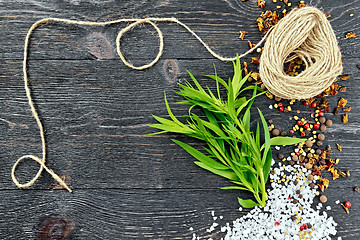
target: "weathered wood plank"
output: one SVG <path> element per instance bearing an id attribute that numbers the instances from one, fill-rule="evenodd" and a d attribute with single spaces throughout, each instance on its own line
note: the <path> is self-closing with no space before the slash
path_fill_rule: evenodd
<path id="1" fill-rule="evenodd" d="M 188 24 L 196 33 L 218 53 L 228 56 L 234 56 L 237 51 L 241 53 L 247 50 L 247 41 L 239 41 L 238 36 L 238 30 L 247 30 L 246 38 L 256 43 L 263 36 L 257 31 L 256 20 L 262 10 L 256 6 L 256 0 L 245 2 L 240 4 L 236 1 L 206 1 L 195 4 L 183 0 L 170 2 L 157 1 L 150 3 L 144 2 L 134 3 L 128 2 L 120 5 L 113 2 L 106 2 L 101 5 L 86 3 L 65 6 L 51 1 L 47 2 L 39 1 L 22 1 L 18 2 L 8 1 L 0 3 L 0 7 L 2 14 L 0 21 L 0 28 L 4 34 L 0 35 L 0 56 L 3 58 L 18 59 L 22 58 L 23 43 L 27 30 L 36 20 L 47 17 L 70 18 L 76 20 L 103 21 L 125 18 L 154 16 L 159 17 L 176 17 Z M 30 57 L 34 59 L 91 59 L 92 57 L 87 47 L 89 43 L 89 35 L 95 32 L 102 34 L 111 44 L 112 56 L 118 59 L 115 48 L 115 39 L 118 31 L 127 24 L 119 24 L 107 27 L 88 27 L 68 26 L 64 24 L 49 24 L 36 31 L 32 40 Z M 349 14 L 359 12 L 360 8 L 357 1 L 349 0 L 342 0 L 340 4 L 335 4 L 331 1 L 318 0 L 311 4 L 320 7 L 326 12 L 332 14 L 330 20 L 343 52 L 344 57 L 354 57 L 360 54 L 356 39 L 345 39 L 345 34 L 350 31 L 359 32 L 359 15 L 350 18 Z M 213 58 L 191 34 L 181 27 L 173 24 L 160 23 L 161 28 L 164 32 L 165 38 L 165 49 L 163 59 L 172 58 L 182 59 L 201 58 Z M 122 42 L 126 56 L 136 64 L 144 64 L 143 58 L 150 59 L 156 56 L 158 43 L 156 32 L 149 25 L 142 28 L 137 28 L 125 36 Z M 266 9 L 276 9 L 276 5 L 283 6 L 283 3 L 274 3 L 270 1 Z"/>
<path id="2" fill-rule="evenodd" d="M 0 206 L 0 239 L 36 239 L 42 233 L 43 225 L 51 219 L 56 219 L 57 232 L 53 231 L 51 236 L 61 236 L 65 232 L 58 226 L 65 226 L 61 219 L 73 222 L 75 229 L 66 239 L 192 239 L 192 233 L 205 237 L 221 237 L 220 227 L 246 214 L 248 210 L 239 213 L 237 204 L 234 200 L 237 196 L 236 191 L 206 190 L 127 190 L 111 189 L 109 190 L 77 190 L 72 194 L 62 191 L 0 191 L 2 201 L 8 203 Z M 332 201 L 326 204 L 332 206 L 332 211 L 327 211 L 329 216 L 333 216 L 338 223 L 338 235 L 345 239 L 356 239 L 360 238 L 359 227 L 355 214 L 360 210 L 358 204 L 352 207 L 352 222 L 340 205 L 336 205 Z M 338 199 L 343 195 L 349 196 L 346 200 L 355 202 L 356 194 L 348 195 L 348 189 L 339 187 L 333 187 L 326 192 L 330 199 Z M 221 225 L 212 233 L 207 233 L 207 230 L 214 221 Z M 211 211 L 215 211 L 215 215 L 225 217 L 216 221 L 212 220 Z M 9 223 L 11 223 L 11 231 L 9 231 Z M 193 231 L 189 230 L 191 226 Z"/>
<path id="3" fill-rule="evenodd" d="M 181 99 L 171 91 L 178 89 L 177 84 L 187 78 L 186 69 L 190 70 L 204 85 L 214 86 L 213 82 L 205 79 L 200 75 L 210 73 L 215 62 L 219 76 L 227 77 L 232 75 L 232 64 L 218 62 L 185 30 L 173 24 L 159 23 L 165 35 L 165 47 L 163 57 L 152 69 L 140 72 L 130 70 L 123 65 L 115 52 L 115 37 L 123 24 L 106 27 L 80 27 L 61 24 L 49 24 L 36 31 L 31 41 L 29 69 L 34 98 L 47 130 L 48 156 L 48 165 L 58 173 L 69 176 L 74 193 L 46 190 L 53 181 L 45 172 L 31 189 L 22 191 L 16 188 L 10 179 L 10 169 L 18 157 L 31 153 L 39 155 L 41 150 L 39 134 L 29 109 L 23 86 L 21 65 L 23 44 L 27 29 L 37 20 L 46 17 L 70 18 L 76 20 L 103 21 L 125 18 L 153 16 L 164 17 L 175 16 L 188 25 L 216 51 L 224 55 L 233 56 L 236 51 L 242 53 L 248 49 L 247 42 L 238 40 L 238 30 L 248 31 L 246 38 L 256 43 L 262 36 L 257 30 L 255 20 L 262 10 L 256 6 L 256 0 L 244 2 L 234 0 L 193 2 L 189 1 L 123 1 L 77 0 L 55 1 L 23 0 L 15 1 L 5 0 L 0 2 L 0 128 L 1 135 L 0 143 L 0 239 L 37 239 L 46 222 L 55 218 L 59 226 L 74 221 L 75 231 L 66 239 L 192 239 L 191 226 L 199 236 L 219 238 L 222 234 L 218 231 L 212 236 L 205 231 L 212 223 L 210 211 L 214 210 L 215 214 L 225 216 L 220 226 L 244 214 L 237 211 L 236 197 L 247 197 L 249 193 L 219 190 L 218 187 L 229 185 L 226 181 L 199 168 L 192 163 L 194 159 L 170 141 L 170 137 L 180 139 L 200 148 L 202 143 L 174 134 L 167 134 L 149 137 L 144 134 L 154 131 L 145 125 L 155 122 L 151 114 L 167 117 L 162 95 L 165 89 L 171 102 Z M 359 0 L 345 0 L 337 1 L 315 0 L 310 3 L 333 15 L 329 19 L 337 36 L 344 60 L 344 74 L 351 74 L 351 79 L 339 82 L 348 88 L 347 92 L 337 96 L 327 98 L 334 108 L 340 96 L 345 97 L 352 108 L 349 124 L 340 124 L 340 116 L 327 115 L 335 124 L 327 130 L 325 144 L 330 144 L 335 150 L 335 143 L 340 143 L 344 151 L 334 151 L 333 158 L 340 158 L 339 169 L 351 171 L 351 177 L 330 182 L 330 187 L 325 191 L 332 210 L 327 212 L 339 223 L 338 230 L 342 239 L 355 240 L 360 238 L 358 193 L 353 192 L 352 188 L 359 185 L 360 169 L 358 162 L 359 148 L 359 69 L 355 66 L 360 63 L 359 55 L 360 51 L 358 38 L 345 40 L 345 33 L 353 31 L 359 35 Z M 157 52 L 158 39 L 153 29 L 146 24 L 128 33 L 121 42 L 126 57 L 137 65 L 149 62 Z M 254 104 L 262 109 L 267 119 L 273 119 L 275 123 L 285 129 L 289 129 L 292 123 L 286 119 L 294 115 L 309 115 L 309 110 L 297 104 L 292 109 L 299 108 L 302 112 L 281 113 L 267 108 L 273 101 L 261 96 Z M 39 167 L 36 163 L 28 161 L 19 167 L 18 175 L 22 181 L 32 178 Z M 337 200 L 352 202 L 351 214 L 347 215 L 340 206 L 333 203 Z M 186 107 L 173 105 L 176 116 L 186 114 Z M 267 9 L 273 10 L 283 2 L 274 3 L 267 1 Z M 281 148 L 280 153 L 288 153 L 291 148 Z M 250 56 L 242 60 L 249 62 Z M 258 118 L 254 114 L 253 123 Z"/>

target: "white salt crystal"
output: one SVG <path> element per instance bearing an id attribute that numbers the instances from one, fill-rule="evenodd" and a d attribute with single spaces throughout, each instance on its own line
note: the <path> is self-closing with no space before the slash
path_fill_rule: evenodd
<path id="1" fill-rule="evenodd" d="M 275 146 L 276 151 L 277 150 L 280 150 L 280 147 L 279 146 Z"/>
<path id="2" fill-rule="evenodd" d="M 269 105 L 269 109 L 273 109 L 273 105 Z"/>
<path id="3" fill-rule="evenodd" d="M 211 214 L 214 218 L 215 214 L 215 211 L 211 211 Z"/>
<path id="4" fill-rule="evenodd" d="M 335 203 L 338 204 L 340 203 L 340 200 L 336 200 Z"/>
<path id="5" fill-rule="evenodd" d="M 193 227 L 190 227 L 189 230 L 192 231 L 194 230 Z"/>

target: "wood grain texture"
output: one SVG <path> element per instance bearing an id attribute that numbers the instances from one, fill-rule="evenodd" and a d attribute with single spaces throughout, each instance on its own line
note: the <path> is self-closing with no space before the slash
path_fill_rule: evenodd
<path id="1" fill-rule="evenodd" d="M 232 76 L 232 65 L 214 60 L 192 36 L 179 26 L 165 23 L 159 24 L 165 35 L 165 49 L 161 60 L 151 69 L 139 72 L 126 68 L 117 56 L 115 49 L 115 38 L 122 24 L 100 28 L 71 26 L 60 24 L 49 24 L 37 30 L 31 40 L 29 70 L 34 99 L 47 131 L 48 156 L 47 163 L 56 173 L 70 176 L 74 195 L 63 191 L 47 190 L 54 180 L 45 172 L 31 189 L 22 191 L 17 189 L 11 181 L 10 170 L 15 160 L 24 154 L 41 154 L 40 138 L 35 121 L 31 116 L 24 90 L 21 70 L 23 42 L 27 30 L 35 20 L 45 17 L 70 18 L 76 20 L 104 21 L 122 18 L 154 16 L 161 17 L 175 16 L 188 25 L 215 50 L 228 57 L 248 50 L 247 42 L 238 40 L 238 30 L 248 31 L 246 38 L 256 43 L 262 36 L 256 29 L 256 18 L 262 10 L 256 6 L 256 0 L 242 2 L 237 0 L 215 1 L 198 1 L 194 4 L 188 1 L 128 1 L 72 0 L 54 1 L 26 0 L 14 1 L 0 1 L 0 103 L 0 169 L 0 239 L 38 239 L 43 222 L 55 218 L 60 225 L 70 218 L 74 223 L 75 229 L 66 239 L 191 239 L 193 233 L 188 228 L 193 227 L 197 235 L 208 237 L 206 230 L 212 223 L 210 211 L 224 216 L 223 225 L 246 213 L 237 211 L 236 196 L 247 197 L 247 193 L 217 189 L 228 184 L 225 180 L 196 167 L 188 154 L 170 141 L 170 137 L 180 139 L 200 148 L 202 143 L 174 134 L 146 136 L 154 130 L 146 126 L 154 121 L 151 115 L 167 116 L 162 96 L 165 90 L 171 103 L 181 99 L 171 91 L 178 90 L 177 84 L 189 78 L 185 70 L 192 72 L 202 84 L 214 88 L 214 83 L 201 75 L 211 74 L 215 63 L 219 75 L 225 78 Z M 344 239 L 355 240 L 360 238 L 359 194 L 352 191 L 353 186 L 360 186 L 359 144 L 360 138 L 359 81 L 360 47 L 359 38 L 345 40 L 345 33 L 353 31 L 360 35 L 360 0 L 313 0 L 310 4 L 321 8 L 332 15 L 330 19 L 341 48 L 344 61 L 344 74 L 351 74 L 350 79 L 339 82 L 349 90 L 337 96 L 327 98 L 334 108 L 340 96 L 347 99 L 352 110 L 349 114 L 349 123 L 342 125 L 340 116 L 327 115 L 335 124 L 327 130 L 325 143 L 335 148 L 335 143 L 341 144 L 343 152 L 334 151 L 334 158 L 340 158 L 339 169 L 351 170 L 351 177 L 331 182 L 326 194 L 333 210 L 328 212 L 339 224 L 338 235 Z M 150 26 L 144 25 L 127 34 L 122 41 L 125 56 L 137 65 L 150 62 L 157 52 L 158 40 L 155 32 Z M 289 129 L 293 123 L 288 120 L 295 112 L 281 113 L 267 109 L 274 101 L 261 97 L 256 100 L 255 105 L 261 108 L 267 119 L 273 119 L 275 123 L 285 129 Z M 35 162 L 27 161 L 19 167 L 17 174 L 22 182 L 32 178 L 39 167 Z M 351 215 L 346 215 L 341 207 L 333 203 L 338 200 L 352 202 Z M 173 105 L 175 115 L 180 116 L 186 113 L 185 106 Z M 293 109 L 299 108 L 304 116 L 310 111 L 298 103 Z M 276 9 L 276 4 L 268 0 L 267 9 Z M 289 153 L 292 148 L 281 148 L 281 153 Z M 249 62 L 251 57 L 259 55 L 255 53 L 243 60 Z M 213 237 L 218 239 L 221 235 L 218 231 Z M 253 123 L 258 119 L 254 114 Z"/>

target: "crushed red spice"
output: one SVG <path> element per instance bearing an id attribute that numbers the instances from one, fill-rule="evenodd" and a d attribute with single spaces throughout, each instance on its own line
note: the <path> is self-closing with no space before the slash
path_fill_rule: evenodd
<path id="1" fill-rule="evenodd" d="M 350 33 L 347 33 L 345 37 L 346 39 L 351 38 L 355 38 L 356 36 L 357 35 L 353 32 L 348 32 Z"/>
<path id="2" fill-rule="evenodd" d="M 257 23 L 259 31 L 262 32 L 266 33 L 270 28 L 276 24 L 277 24 L 280 19 L 280 18 L 275 10 L 273 13 L 272 11 L 265 11 L 267 12 L 262 12 L 260 16 L 257 20 Z"/>
<path id="3" fill-rule="evenodd" d="M 351 111 L 351 107 L 347 107 L 349 108 L 344 108 L 343 111 L 347 112 Z"/>
<path id="4" fill-rule="evenodd" d="M 260 63 L 260 61 L 258 57 L 252 57 L 252 59 L 251 63 L 254 64 L 259 65 Z"/>
<path id="5" fill-rule="evenodd" d="M 239 31 L 240 34 L 239 37 L 242 41 L 243 40 L 246 34 L 246 31 Z"/>
<path id="6" fill-rule="evenodd" d="M 249 70 L 248 72 L 248 66 L 247 62 L 242 63 L 244 64 L 244 70 L 243 68 L 245 76 L 248 75 Z"/>
<path id="7" fill-rule="evenodd" d="M 260 8 L 264 8 L 265 6 L 265 1 L 263 0 L 258 0 L 257 3 L 257 4 Z"/>
<path id="8" fill-rule="evenodd" d="M 347 214 L 349 214 L 349 209 L 343 204 L 340 205 L 343 207 Z"/>
<path id="9" fill-rule="evenodd" d="M 340 98 L 338 102 L 338 107 L 345 107 L 347 103 L 347 100 L 343 98 Z"/>
<path id="10" fill-rule="evenodd" d="M 350 75 L 341 75 L 343 76 L 339 76 L 339 77 L 341 80 L 345 80 L 349 79 Z"/>
<path id="11" fill-rule="evenodd" d="M 342 116 L 342 121 L 343 123 L 347 123 L 348 121 L 348 114 L 347 113 Z"/>

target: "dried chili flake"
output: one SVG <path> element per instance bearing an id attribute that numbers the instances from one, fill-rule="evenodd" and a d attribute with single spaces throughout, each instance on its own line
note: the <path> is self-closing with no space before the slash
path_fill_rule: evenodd
<path id="1" fill-rule="evenodd" d="M 304 3 L 301 3 L 301 1 L 298 5 L 299 8 L 302 8 L 308 6 Z"/>
<path id="2" fill-rule="evenodd" d="M 257 20 L 258 27 L 259 31 L 264 32 L 266 32 L 280 20 L 280 18 L 276 11 L 273 12 L 269 11 L 265 11 L 267 12 L 262 12 L 260 16 Z"/>
<path id="3" fill-rule="evenodd" d="M 351 111 L 351 107 L 347 107 L 349 108 L 344 108 L 343 111 L 347 112 Z"/>
<path id="4" fill-rule="evenodd" d="M 356 36 L 357 35 L 353 32 L 348 32 L 350 33 L 347 33 L 345 37 L 348 39 L 349 38 L 355 38 Z"/>
<path id="5" fill-rule="evenodd" d="M 264 94 L 270 99 L 273 99 L 274 98 L 273 94 L 267 92 L 267 93 Z"/>
<path id="6" fill-rule="evenodd" d="M 240 34 L 239 37 L 242 41 L 243 40 L 245 36 L 246 32 L 247 31 L 239 31 Z"/>
<path id="7" fill-rule="evenodd" d="M 321 192 L 324 192 L 324 188 L 323 184 L 319 183 L 317 184 Z"/>
<path id="8" fill-rule="evenodd" d="M 342 116 L 342 121 L 343 123 L 347 123 L 348 121 L 348 114 L 347 113 Z"/>
<path id="9" fill-rule="evenodd" d="M 263 0 L 258 0 L 257 3 L 260 8 L 264 8 L 265 6 L 265 1 Z"/>
<path id="10" fill-rule="evenodd" d="M 256 45 L 251 43 L 251 41 L 248 41 L 248 45 L 250 49 L 254 48 Z"/>
<path id="11" fill-rule="evenodd" d="M 349 209 L 343 204 L 340 205 L 345 209 L 345 210 L 348 215 L 349 213 Z"/>
<path id="12" fill-rule="evenodd" d="M 339 77 L 341 80 L 346 80 L 351 76 L 349 75 L 343 75 Z"/>
<path id="13" fill-rule="evenodd" d="M 339 151 L 343 151 L 342 150 L 341 146 L 337 143 L 336 144 L 337 148 Z"/>
<path id="14" fill-rule="evenodd" d="M 360 65 L 356 65 L 358 66 L 356 67 L 360 69 Z"/>
<path id="15" fill-rule="evenodd" d="M 252 72 L 250 75 L 251 77 L 257 81 L 259 78 L 260 80 L 260 74 L 256 72 Z"/>
<path id="16" fill-rule="evenodd" d="M 346 87 L 342 87 L 338 90 L 341 92 L 346 92 Z"/>
<path id="17" fill-rule="evenodd" d="M 255 57 L 253 57 L 251 63 L 254 64 L 259 65 L 260 63 L 259 58 Z"/>
<path id="18" fill-rule="evenodd" d="M 338 172 L 338 173 L 340 176 L 345 178 L 347 176 L 345 172 L 339 171 Z"/>
<path id="19" fill-rule="evenodd" d="M 343 98 L 340 98 L 338 102 L 338 107 L 345 107 L 347 103 L 347 100 Z"/>
<path id="20" fill-rule="evenodd" d="M 243 64 L 244 64 L 244 70 L 243 68 L 244 72 L 244 75 L 248 75 L 248 65 L 245 61 Z"/>
<path id="21" fill-rule="evenodd" d="M 340 108 L 335 108 L 334 113 L 334 115 L 338 115 L 340 111 Z"/>

